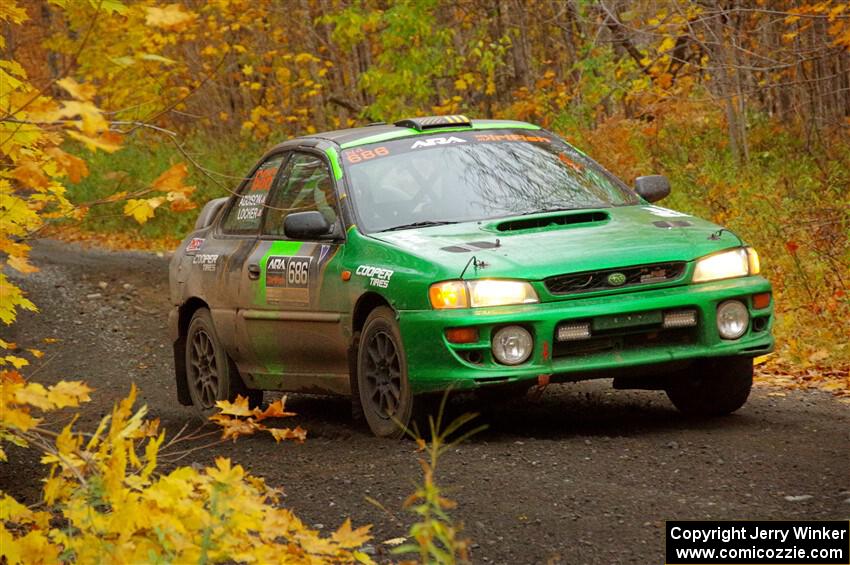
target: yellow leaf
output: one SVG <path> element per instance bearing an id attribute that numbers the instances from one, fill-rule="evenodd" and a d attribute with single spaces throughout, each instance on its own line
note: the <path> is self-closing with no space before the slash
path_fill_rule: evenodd
<path id="1" fill-rule="evenodd" d="M 253 411 L 249 407 L 249 403 L 248 398 L 238 395 L 234 402 L 223 400 L 216 402 L 216 406 L 220 409 L 220 413 L 222 414 L 234 416 L 243 416 L 247 417 L 253 415 Z"/>
<path id="2" fill-rule="evenodd" d="M 0 2 L 0 21 L 6 21 L 15 24 L 19 24 L 29 19 L 29 18 L 25 9 L 17 6 L 15 0 L 5 0 L 4 2 Z"/>
<path id="3" fill-rule="evenodd" d="M 37 272 L 40 270 L 38 268 L 33 266 L 28 262 L 26 257 L 16 256 L 12 256 L 7 259 L 7 264 L 19 272 L 27 274 Z"/>
<path id="4" fill-rule="evenodd" d="M 54 119 L 63 119 L 78 117 L 82 118 L 78 126 L 85 134 L 91 136 L 103 131 L 107 130 L 109 125 L 99 109 L 92 102 L 72 100 L 70 101 L 62 101 L 62 107 L 58 110 L 50 114 Z"/>
<path id="5" fill-rule="evenodd" d="M 1 364 L 10 364 L 17 369 L 19 369 L 30 364 L 27 359 L 11 355 L 0 358 L 0 361 L 4 361 L 6 363 L 0 363 Z"/>
<path id="6" fill-rule="evenodd" d="M 184 11 L 183 7 L 178 4 L 169 4 L 162 8 L 154 7 L 145 7 L 146 15 L 145 21 L 147 25 L 169 29 L 184 28 L 197 17 L 194 13 Z"/>
<path id="7" fill-rule="evenodd" d="M 246 75 L 251 75 L 254 71 L 253 67 L 250 65 L 246 65 L 242 67 L 242 73 Z"/>
<path id="8" fill-rule="evenodd" d="M 149 219 L 153 217 L 156 208 L 163 203 L 164 198 L 158 197 L 159 198 L 141 199 L 129 199 L 125 204 L 123 211 L 124 215 L 130 216 L 140 224 L 146 223 Z"/>
<path id="9" fill-rule="evenodd" d="M 358 548 L 370 539 L 369 532 L 371 526 L 367 525 L 356 529 L 352 529 L 350 519 L 346 519 L 339 529 L 332 534 L 331 539 L 337 542 L 342 548 Z"/>
<path id="10" fill-rule="evenodd" d="M 94 390 L 81 381 L 61 381 L 56 384 L 48 387 L 48 398 L 57 408 L 72 407 L 79 406 L 80 403 L 90 401 L 89 393 Z"/>
<path id="11" fill-rule="evenodd" d="M 92 137 L 75 131 L 66 131 L 67 135 L 85 144 L 87 148 L 93 151 L 101 149 L 109 153 L 117 151 L 120 147 L 121 136 L 113 132 L 104 132 L 100 135 L 96 137 Z"/>
<path id="12" fill-rule="evenodd" d="M 96 93 L 95 87 L 89 84 L 81 85 L 72 78 L 70 76 L 57 81 L 57 84 L 68 92 L 75 99 L 83 101 L 90 101 Z"/>
<path id="13" fill-rule="evenodd" d="M 457 79 L 454 84 L 455 88 L 458 90 L 463 91 L 467 90 L 468 86 L 466 81 L 462 79 Z"/>

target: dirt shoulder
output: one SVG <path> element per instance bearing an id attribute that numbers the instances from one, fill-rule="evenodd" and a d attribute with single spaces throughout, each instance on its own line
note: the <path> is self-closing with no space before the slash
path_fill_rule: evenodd
<path id="1" fill-rule="evenodd" d="M 850 408 L 824 392 L 783 391 L 759 385 L 743 409 L 731 417 L 710 421 L 683 420 L 661 393 L 613 391 L 606 382 L 551 386 L 538 402 L 526 401 L 488 410 L 479 419 L 490 427 L 446 456 L 438 470 L 438 480 L 460 504 L 455 513 L 474 542 L 473 561 L 507 563 L 648 563 L 662 560 L 664 519 L 847 519 L 850 514 Z M 91 428 L 136 382 L 140 399 L 170 432 L 179 430 L 193 415 L 177 403 L 167 331 L 167 259 L 153 254 L 86 249 L 54 241 L 40 241 L 33 247 L 33 262 L 42 270 L 19 281 L 42 312 L 22 315 L 17 324 L 0 332 L 3 338 L 23 346 L 44 348 L 46 355 L 23 372 L 46 383 L 61 379 L 83 379 L 97 390 L 77 426 Z M 292 422 L 308 429 L 308 441 L 302 445 L 276 443 L 265 435 L 194 452 L 179 464 L 208 464 L 218 455 L 228 456 L 287 492 L 285 503 L 309 524 L 332 529 L 349 516 L 356 524 L 373 523 L 374 549 L 380 560 L 387 555 L 382 541 L 404 535 L 412 518 L 400 508 L 419 472 L 412 443 L 378 440 L 351 422 L 346 400 L 292 395 L 288 406 L 300 414 Z M 0 488 L 30 502 L 36 501 L 44 472 L 35 453 L 12 448 L 9 463 L 0 464 Z M 460 400 L 452 406 L 454 412 L 482 410 L 473 400 Z M 367 503 L 366 496 L 380 501 L 386 511 Z M 45 346 L 43 338 L 54 338 L 60 341 Z"/>

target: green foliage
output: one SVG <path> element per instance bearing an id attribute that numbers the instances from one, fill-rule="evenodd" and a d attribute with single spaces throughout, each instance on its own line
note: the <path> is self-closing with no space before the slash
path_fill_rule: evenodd
<path id="1" fill-rule="evenodd" d="M 175 164 L 186 160 L 184 154 L 166 137 L 155 133 L 141 132 L 129 138 L 123 149 L 111 154 L 98 153 L 89 158 L 90 175 L 75 183 L 68 183 L 68 196 L 73 202 L 84 204 L 103 202 L 123 192 L 130 198 L 135 192 L 145 190 L 162 171 Z M 193 200 L 201 205 L 210 199 L 226 195 L 235 188 L 265 148 L 262 143 L 249 139 L 211 140 L 205 136 L 200 135 L 181 142 L 186 153 L 199 165 L 190 167 L 188 183 L 197 187 Z M 162 209 L 150 220 L 141 226 L 131 224 L 122 212 L 123 200 L 99 204 L 93 208 L 80 224 L 84 229 L 105 233 L 125 233 L 130 231 L 144 238 L 159 239 L 180 237 L 192 229 L 196 215 Z"/>
<path id="2" fill-rule="evenodd" d="M 395 554 L 417 554 L 421 564 L 431 563 L 451 565 L 470 562 L 468 540 L 461 537 L 462 527 L 451 518 L 448 511 L 456 507 L 456 503 L 444 495 L 444 491 L 436 482 L 435 478 L 439 461 L 445 454 L 473 435 L 485 429 L 485 425 L 469 429 L 463 429 L 478 416 L 472 413 L 462 415 L 443 427 L 446 404 L 449 396 L 448 392 L 443 395 L 436 419 L 432 414 L 428 420 L 429 427 L 427 433 L 430 440 L 426 441 L 415 431 L 408 431 L 418 444 L 419 450 L 426 455 L 419 460 L 423 473 L 423 480 L 405 502 L 405 506 L 417 516 L 417 521 L 410 527 L 409 535 L 413 542 L 394 549 Z"/>

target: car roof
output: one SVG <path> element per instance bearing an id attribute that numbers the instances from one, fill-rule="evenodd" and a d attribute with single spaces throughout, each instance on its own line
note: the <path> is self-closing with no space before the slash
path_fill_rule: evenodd
<path id="1" fill-rule="evenodd" d="M 318 142 L 322 141 L 331 142 L 343 148 L 406 137 L 450 131 L 480 130 L 487 129 L 542 129 L 538 126 L 521 121 L 507 120 L 470 120 L 462 116 L 463 122 L 442 121 L 456 116 L 434 116 L 434 117 L 403 119 L 393 124 L 387 124 L 382 122 L 362 127 L 343 129 L 313 134 L 292 139 L 278 145 L 273 149 L 277 149 L 312 141 Z M 428 124 L 428 120 L 441 120 L 436 124 Z"/>

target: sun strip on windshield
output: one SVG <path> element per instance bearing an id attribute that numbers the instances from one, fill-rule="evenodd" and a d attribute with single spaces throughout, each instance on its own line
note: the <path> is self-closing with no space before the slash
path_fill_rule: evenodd
<path id="1" fill-rule="evenodd" d="M 471 131 L 467 130 L 462 132 L 441 132 L 435 135 L 419 136 L 393 140 L 382 144 L 375 144 L 350 148 L 342 150 L 342 161 L 349 166 L 390 156 L 453 145 L 498 143 L 513 142 L 542 144 L 563 143 L 559 140 L 541 132 L 483 131 Z"/>

